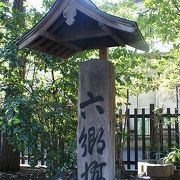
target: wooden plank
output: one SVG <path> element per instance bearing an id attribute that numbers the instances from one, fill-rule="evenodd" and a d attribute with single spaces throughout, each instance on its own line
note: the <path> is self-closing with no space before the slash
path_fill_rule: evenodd
<path id="1" fill-rule="evenodd" d="M 60 42 L 62 41 L 58 38 L 60 37 L 57 37 L 57 36 L 50 33 L 46 31 L 45 33 L 44 31 L 44 37 L 55 42 L 63 45 L 67 47 L 76 51 L 82 51 L 84 50 L 80 47 L 72 43 L 68 42 Z"/>
<path id="2" fill-rule="evenodd" d="M 93 179 L 104 179 L 111 180 L 115 179 L 115 91 L 114 68 L 111 62 L 107 61 L 99 60 L 90 60 L 92 61 L 87 61 L 80 64 L 80 78 L 78 110 L 78 114 L 79 118 L 77 134 L 77 150 L 78 154 L 77 158 L 78 168 L 78 179 L 80 180 L 84 179 L 88 180 Z"/>
<path id="3" fill-rule="evenodd" d="M 45 42 L 47 40 L 45 38 L 42 37 L 38 38 L 34 43 L 33 41 L 33 46 L 38 46 Z"/>
<path id="4" fill-rule="evenodd" d="M 42 52 L 47 52 L 47 49 L 41 46 L 33 46 L 32 44 L 31 48 L 35 48 L 41 51 Z"/>
<path id="5" fill-rule="evenodd" d="M 107 48 L 103 48 L 99 49 L 99 59 L 104 60 L 108 60 L 109 58 L 109 49 Z"/>
<path id="6" fill-rule="evenodd" d="M 21 153 L 21 164 L 25 164 L 25 155 L 23 150 Z"/>
<path id="7" fill-rule="evenodd" d="M 114 32 L 111 28 L 103 24 L 99 23 L 99 25 L 102 29 L 103 30 L 111 36 L 118 45 L 124 47 L 125 46 L 125 42 Z"/>
<path id="8" fill-rule="evenodd" d="M 143 107 L 142 112 L 142 159 L 143 159 L 147 158 L 145 157 L 146 147 L 145 134 L 145 115 L 144 117 L 145 113 L 145 109 Z"/>
<path id="9" fill-rule="evenodd" d="M 52 41 L 47 40 L 49 41 L 45 42 L 41 45 L 42 47 L 47 49 L 49 52 L 49 49 L 54 47 L 55 43 L 56 42 Z"/>
<path id="10" fill-rule="evenodd" d="M 168 148 L 170 152 L 171 144 L 171 124 L 172 123 L 168 124 Z M 170 121 L 171 114 L 170 113 L 170 108 L 167 108 L 167 113 L 168 121 Z"/>
<path id="11" fill-rule="evenodd" d="M 65 21 L 65 18 L 62 16 L 60 16 L 55 22 L 48 30 L 48 31 L 52 33 L 56 32 Z"/>
<path id="12" fill-rule="evenodd" d="M 30 164 L 31 157 L 29 147 L 28 149 L 28 162 L 29 166 Z"/>
<path id="13" fill-rule="evenodd" d="M 127 111 L 127 169 L 130 169 L 131 168 L 130 159 L 131 161 L 130 147 L 130 123 L 129 112 L 129 108 Z"/>
<path id="14" fill-rule="evenodd" d="M 43 140 L 41 143 L 41 165 L 44 165 L 45 163 L 45 158 L 44 160 L 45 153 L 43 145 Z"/>
<path id="15" fill-rule="evenodd" d="M 154 104 L 150 104 L 150 158 L 153 158 L 154 153 L 153 155 L 154 151 L 153 153 L 154 143 L 154 139 L 153 141 L 154 137 L 154 131 L 155 125 L 155 121 L 154 117 L 155 119 L 154 114 Z"/>
<path id="16" fill-rule="evenodd" d="M 137 165 L 138 161 L 138 128 L 137 130 L 138 126 L 137 128 L 138 121 L 137 116 L 137 109 L 134 109 L 134 113 L 135 117 L 134 120 L 134 140 L 135 140 L 134 144 L 135 152 L 134 150 L 135 154 L 135 169 L 138 169 L 138 163 Z"/>
<path id="17" fill-rule="evenodd" d="M 65 51 L 62 56 L 64 59 L 67 59 L 73 55 L 71 54 L 77 53 L 70 49 L 66 51 Z"/>
<path id="18" fill-rule="evenodd" d="M 63 46 L 59 44 L 54 44 L 52 47 L 48 48 L 48 52 L 51 53 L 53 53 L 57 50 L 63 48 Z"/>
<path id="19" fill-rule="evenodd" d="M 55 37 L 58 41 L 60 43 L 72 41 L 82 40 L 84 39 L 95 38 L 100 37 L 107 36 L 110 34 L 99 29 L 95 29 L 97 30 L 84 31 L 68 35 L 69 36 L 63 36 L 53 35 L 52 33 L 45 31 L 44 34 L 45 37 L 51 35 L 55 36 L 54 37 L 53 40 Z"/>
<path id="20" fill-rule="evenodd" d="M 1 148 L 2 135 L 1 130 L 0 132 L 0 150 Z"/>
<path id="21" fill-rule="evenodd" d="M 164 121 L 162 116 L 158 117 L 160 118 L 160 126 L 159 124 L 160 132 L 160 152 L 163 153 L 164 152 L 163 149 L 163 138 L 164 140 L 163 136 L 164 132 L 163 134 L 163 127 Z M 162 108 L 161 113 L 163 113 L 163 109 Z"/>
<path id="22" fill-rule="evenodd" d="M 178 115 L 178 109 L 175 109 L 176 118 L 175 127 L 175 133 L 176 145 L 179 146 L 179 128 Z"/>
<path id="23" fill-rule="evenodd" d="M 58 56 L 62 56 L 64 53 L 65 52 L 68 50 L 67 47 L 63 47 L 59 49 L 58 49 L 55 51 L 53 53 Z"/>

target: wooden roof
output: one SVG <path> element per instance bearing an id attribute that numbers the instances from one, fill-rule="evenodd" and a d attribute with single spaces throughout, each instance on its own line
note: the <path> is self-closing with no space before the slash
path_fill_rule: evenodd
<path id="1" fill-rule="evenodd" d="M 128 45 L 141 50 L 148 51 L 148 45 L 144 40 L 140 31 L 137 26 L 136 22 L 110 15 L 100 10 L 89 0 L 57 0 L 53 6 L 50 10 L 42 19 L 39 23 L 17 41 L 18 48 L 21 49 L 26 47 L 32 49 L 54 55 L 63 58 L 67 58 L 78 52 L 89 49 L 97 49 L 105 47 L 109 47 L 122 46 Z"/>

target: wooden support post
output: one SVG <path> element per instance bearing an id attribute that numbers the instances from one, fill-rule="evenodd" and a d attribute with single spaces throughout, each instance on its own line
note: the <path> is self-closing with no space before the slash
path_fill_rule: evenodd
<path id="1" fill-rule="evenodd" d="M 130 169 L 131 167 L 131 161 L 130 163 L 131 159 L 131 155 L 130 150 L 131 149 L 130 142 L 130 118 L 129 117 L 130 111 L 128 108 L 127 113 L 127 169 Z"/>
<path id="2" fill-rule="evenodd" d="M 134 123 L 134 142 L 135 156 L 135 169 L 138 169 L 138 164 L 137 166 L 138 158 L 138 120 L 137 116 L 138 114 L 138 110 L 136 109 L 134 109 L 134 116 L 135 114 Z"/>
<path id="3" fill-rule="evenodd" d="M 100 49 L 99 50 L 99 59 L 102 60 L 108 60 L 109 58 L 109 48 L 102 48 Z"/>
<path id="4" fill-rule="evenodd" d="M 155 137 L 156 139 L 155 134 L 155 129 L 156 131 L 155 127 L 155 123 L 154 108 L 154 104 L 150 104 L 150 159 L 153 159 L 154 158 L 155 144 L 156 146 L 155 141 Z"/>
<path id="5" fill-rule="evenodd" d="M 143 107 L 142 112 L 142 157 L 143 161 L 146 157 L 145 158 L 146 146 L 146 138 L 145 127 L 146 129 L 145 122 L 145 110 Z"/>
<path id="6" fill-rule="evenodd" d="M 80 64 L 80 81 L 79 92 L 78 113 L 79 119 L 77 133 L 77 152 L 78 176 L 78 180 L 89 180 L 102 179 L 111 180 L 115 179 L 115 109 L 115 96 L 114 73 L 114 68 L 111 62 L 107 61 L 99 60 L 90 60 Z"/>

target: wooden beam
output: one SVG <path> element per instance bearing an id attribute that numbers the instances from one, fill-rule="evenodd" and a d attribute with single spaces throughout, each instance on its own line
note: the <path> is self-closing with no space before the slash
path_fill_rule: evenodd
<path id="1" fill-rule="evenodd" d="M 67 59 L 73 55 L 71 54 L 74 54 L 73 50 L 69 50 L 71 49 L 67 50 L 68 51 L 64 52 L 62 57 L 65 59 Z"/>
<path id="2" fill-rule="evenodd" d="M 106 48 L 103 48 L 99 49 L 99 59 L 104 60 L 108 60 L 109 58 L 109 49 L 105 47 Z"/>
<path id="3" fill-rule="evenodd" d="M 61 47 L 63 48 L 56 49 L 56 51 L 52 52 L 58 56 L 62 56 L 67 50 L 67 48 L 65 47 Z"/>
<path id="4" fill-rule="evenodd" d="M 65 19 L 62 15 L 62 17 L 60 16 L 56 21 L 54 25 L 48 29 L 48 31 L 53 33 L 56 32 L 65 21 Z"/>
<path id="5" fill-rule="evenodd" d="M 55 43 L 52 41 L 45 43 L 38 46 L 43 46 L 45 48 L 49 51 L 49 50 L 52 46 L 53 48 Z"/>
<path id="6" fill-rule="evenodd" d="M 67 55 L 66 54 L 67 48 L 63 47 L 61 49 L 57 49 L 53 52 L 49 52 L 50 51 L 46 48 L 41 46 L 35 45 L 37 46 L 31 46 L 29 47 L 35 50 L 37 50 L 37 49 L 42 52 L 47 53 L 48 52 L 49 54 L 57 56 L 62 58 L 67 59 Z M 65 55 L 64 53 L 65 51 Z"/>
<path id="7" fill-rule="evenodd" d="M 46 39 L 41 37 L 38 39 L 34 42 L 33 41 L 33 46 L 38 46 L 43 43 Z"/>
<path id="8" fill-rule="evenodd" d="M 105 25 L 100 23 L 99 25 L 101 28 L 103 30 L 108 33 L 111 37 L 113 39 L 115 40 L 113 41 L 116 41 L 118 45 L 124 47 L 125 46 L 125 42 L 114 32 L 111 28 Z"/>
<path id="9" fill-rule="evenodd" d="M 42 52 L 47 52 L 47 49 L 41 46 L 37 45 L 35 46 L 33 45 L 29 47 L 35 50 L 37 50 L 37 49 L 41 51 Z"/>
<path id="10" fill-rule="evenodd" d="M 48 51 L 51 53 L 53 53 L 57 50 L 64 47 L 65 46 L 63 46 L 59 44 L 56 44 L 52 46 L 53 47 L 48 48 Z"/>
<path id="11" fill-rule="evenodd" d="M 63 45 L 69 48 L 79 52 L 79 51 L 83 51 L 83 49 L 82 48 L 78 46 L 73 44 L 74 43 L 66 42 L 61 42 L 61 41 L 58 36 L 52 34 L 46 31 L 45 33 L 44 31 L 44 37 L 55 42 Z"/>
<path id="12" fill-rule="evenodd" d="M 64 37 L 53 35 L 57 38 L 55 39 L 58 39 L 59 43 L 61 43 L 69 41 L 73 41 L 85 39 L 94 38 L 100 37 L 107 36 L 110 34 L 106 32 L 101 30 L 102 29 L 96 29 L 98 30 L 93 30 L 86 32 L 81 32 L 74 34 L 73 34 L 69 36 L 62 36 Z M 46 36 L 46 34 L 50 34 L 50 32 L 45 31 L 44 34 L 45 38 Z"/>

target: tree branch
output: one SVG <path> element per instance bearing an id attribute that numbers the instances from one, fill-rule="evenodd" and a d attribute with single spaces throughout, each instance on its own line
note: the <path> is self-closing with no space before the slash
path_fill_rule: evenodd
<path id="1" fill-rule="evenodd" d="M 180 8 L 177 3 L 176 0 L 172 0 L 172 2 L 177 10 L 179 12 L 176 14 L 180 15 Z"/>

